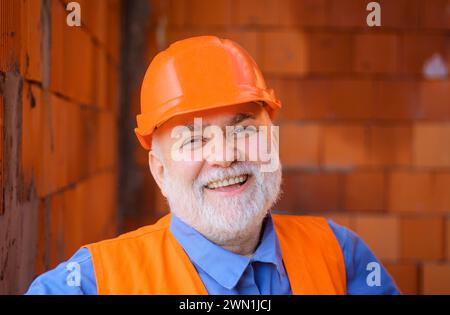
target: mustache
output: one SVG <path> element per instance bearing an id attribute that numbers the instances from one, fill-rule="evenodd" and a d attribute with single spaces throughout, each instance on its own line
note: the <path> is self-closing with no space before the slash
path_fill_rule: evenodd
<path id="1" fill-rule="evenodd" d="M 247 175 L 253 175 L 253 176 L 257 175 L 259 170 L 257 165 L 253 163 L 245 162 L 236 162 L 225 168 L 219 168 L 211 169 L 206 171 L 202 171 L 202 172 L 195 181 L 194 187 L 201 188 L 205 186 L 212 181 L 221 180 L 230 177 L 232 177 L 249 174 Z"/>

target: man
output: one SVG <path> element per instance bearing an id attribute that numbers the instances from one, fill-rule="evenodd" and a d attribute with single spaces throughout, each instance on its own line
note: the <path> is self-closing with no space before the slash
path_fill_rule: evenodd
<path id="1" fill-rule="evenodd" d="M 114 239 L 86 245 L 67 261 L 35 279 L 27 294 L 303 294 L 395 294 L 399 292 L 390 276 L 360 238 L 345 228 L 319 217 L 276 215 L 271 210 L 280 193 L 281 169 L 278 160 L 276 127 L 271 123 L 275 113 L 281 106 L 273 91 L 267 87 L 260 70 L 247 52 L 234 42 L 212 36 L 199 36 L 176 42 L 155 57 L 147 70 L 141 89 L 141 114 L 137 116 L 138 126 L 135 131 L 142 146 L 149 150 L 149 164 L 151 172 L 163 195 L 167 198 L 171 214 L 161 219 L 154 225 L 147 226 Z"/>

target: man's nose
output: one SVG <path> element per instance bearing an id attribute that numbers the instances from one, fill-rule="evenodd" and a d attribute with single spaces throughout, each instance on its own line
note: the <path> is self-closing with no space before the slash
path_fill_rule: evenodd
<path id="1" fill-rule="evenodd" d="M 237 158 L 237 154 L 235 149 L 233 143 L 227 142 L 225 137 L 222 137 L 222 139 L 216 139 L 212 145 L 211 151 L 207 154 L 206 160 L 211 166 L 228 167 L 234 162 L 235 162 Z"/>

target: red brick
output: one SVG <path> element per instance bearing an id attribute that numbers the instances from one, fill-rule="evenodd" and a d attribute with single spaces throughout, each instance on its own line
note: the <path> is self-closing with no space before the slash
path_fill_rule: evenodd
<path id="1" fill-rule="evenodd" d="M 171 11 L 175 16 L 181 16 L 177 14 L 179 13 L 173 11 L 181 11 L 181 8 L 185 11 L 185 0 L 170 0 L 166 1 L 162 0 L 148 0 L 147 2 L 150 8 L 149 21 L 150 25 L 149 28 L 154 29 L 157 27 L 159 19 L 169 15 Z M 179 26 L 184 25 L 185 20 L 184 16 L 185 14 L 183 13 L 182 23 L 178 24 L 179 21 L 175 22 L 172 18 L 167 17 L 167 21 L 170 26 L 174 25 Z M 178 6 L 180 10 L 176 10 Z M 179 5 L 175 5 L 179 2 Z M 174 4 L 172 8 L 172 3 Z"/>
<path id="2" fill-rule="evenodd" d="M 450 30 L 450 1 L 446 0 L 430 0 L 422 2 L 421 19 L 421 26 L 425 28 L 440 29 Z"/>
<path id="3" fill-rule="evenodd" d="M 259 25 L 269 26 L 270 25 L 277 26 L 288 23 L 283 13 L 289 11 L 289 0 L 237 0 L 235 3 L 235 20 L 237 24 L 242 26 Z"/>
<path id="4" fill-rule="evenodd" d="M 84 28 L 103 45 L 105 45 L 107 41 L 106 35 L 107 31 L 106 19 L 108 14 L 113 13 L 108 11 L 108 0 L 99 0 L 93 1 L 83 0 L 78 2 L 81 8 L 81 17 L 82 27 Z M 66 4 L 72 2 L 69 0 L 63 0 Z"/>
<path id="5" fill-rule="evenodd" d="M 54 177 L 52 181 L 55 185 L 54 189 L 59 189 L 69 184 L 67 175 L 68 169 L 68 145 L 70 145 L 67 141 L 69 140 L 68 135 L 69 131 L 67 128 L 71 119 L 76 117 L 69 117 L 71 104 L 68 102 L 58 97 L 52 97 L 51 104 L 52 102 L 52 115 L 50 123 L 52 124 L 51 137 L 51 148 L 54 164 L 49 163 L 49 168 L 54 169 Z"/>
<path id="6" fill-rule="evenodd" d="M 92 72 L 93 64 L 93 43 L 90 37 L 83 31 L 81 29 L 75 28 L 71 35 L 70 32 L 66 32 L 65 52 L 66 60 L 70 60 L 70 62 L 65 62 L 64 66 L 65 94 L 69 96 L 72 99 L 85 104 L 92 104 L 94 92 L 93 89 L 93 76 Z"/>
<path id="7" fill-rule="evenodd" d="M 437 124 L 433 123 L 417 123 L 414 127 L 413 133 L 414 163 L 416 166 L 425 167 L 450 167 L 450 124 L 448 123 Z"/>
<path id="8" fill-rule="evenodd" d="M 187 25 L 192 26 L 226 26 L 231 24 L 232 19 L 231 0 L 219 0 L 215 1 L 203 0 L 190 0 L 189 3 L 187 18 Z"/>
<path id="9" fill-rule="evenodd" d="M 94 172 L 99 170 L 98 159 L 96 158 L 96 154 L 98 149 L 99 135 L 98 131 L 99 129 L 99 112 L 93 109 L 84 107 L 80 111 L 80 115 L 82 123 L 80 127 L 80 145 L 81 149 L 77 152 L 80 168 L 80 172 L 82 177 L 86 177 Z"/>
<path id="10" fill-rule="evenodd" d="M 281 126 L 280 131 L 280 152 L 281 162 L 284 167 L 317 167 L 319 162 L 319 136 L 320 130 L 318 126 L 311 124 L 306 125 L 286 124 Z"/>
<path id="11" fill-rule="evenodd" d="M 423 294 L 450 294 L 450 263 L 426 263 L 423 268 Z"/>
<path id="12" fill-rule="evenodd" d="M 351 230 L 354 230 L 354 217 L 353 215 L 335 212 L 333 213 L 327 213 L 326 216 L 327 218 L 332 220 L 334 222 Z"/>
<path id="13" fill-rule="evenodd" d="M 323 91 L 329 91 L 329 87 L 330 85 L 328 80 L 305 80 L 282 78 L 284 79 L 271 80 L 277 96 L 282 101 L 282 107 L 279 113 L 280 118 L 292 120 L 301 119 L 322 119 L 329 116 L 329 95 Z"/>
<path id="14" fill-rule="evenodd" d="M 47 239 L 48 231 L 46 216 L 47 206 L 43 199 L 41 199 L 38 206 L 36 222 L 37 226 L 36 254 L 35 259 L 35 265 L 34 267 L 36 275 L 40 275 L 48 269 L 48 255 L 45 255 L 48 251 Z"/>
<path id="15" fill-rule="evenodd" d="M 78 183 L 72 196 L 72 201 L 76 206 L 69 211 L 79 210 L 73 217 L 74 222 L 70 229 L 78 229 L 82 228 L 83 233 L 78 233 L 70 240 L 73 242 L 84 244 L 101 240 L 105 238 L 112 237 L 116 228 L 116 219 L 115 214 L 117 210 L 115 197 L 116 193 L 116 173 L 105 172 L 89 177 Z M 102 187 L 101 191 L 97 187 Z"/>
<path id="16" fill-rule="evenodd" d="M 108 83 L 110 79 L 109 72 L 110 74 L 110 68 L 108 64 L 106 52 L 102 49 L 98 47 L 95 47 L 93 57 L 93 67 L 92 71 L 93 79 L 93 88 L 94 92 L 93 99 L 93 103 L 100 108 L 105 109 L 108 107 L 108 96 L 111 91 L 107 90 L 109 89 Z"/>
<path id="17" fill-rule="evenodd" d="M 372 165 L 379 166 L 406 165 L 410 165 L 412 160 L 412 128 L 408 125 L 375 125 L 370 127 L 370 160 Z"/>
<path id="18" fill-rule="evenodd" d="M 330 26 L 335 27 L 367 27 L 366 18 L 369 12 L 366 11 L 367 1 L 361 0 L 329 0 L 329 20 Z"/>
<path id="19" fill-rule="evenodd" d="M 140 167 L 139 171 L 143 184 L 138 187 L 139 193 L 133 203 L 133 213 L 128 213 L 127 220 L 128 220 L 129 228 L 137 228 L 141 226 L 146 222 L 150 223 L 166 214 L 170 210 L 166 200 L 162 195 L 154 179 L 148 170 L 148 164 L 147 167 Z M 152 205 L 152 211 L 148 211 L 148 205 Z"/>
<path id="20" fill-rule="evenodd" d="M 61 194 L 54 194 L 51 198 L 49 207 L 50 207 L 49 219 L 50 223 L 49 232 L 49 249 L 48 249 L 50 268 L 54 268 L 60 263 L 63 258 L 64 238 L 63 215 L 63 207 L 64 209 L 63 199 Z"/>
<path id="21" fill-rule="evenodd" d="M 116 162 L 117 154 L 116 155 L 117 147 L 117 131 L 116 116 L 111 112 L 100 112 L 99 115 L 99 120 L 98 136 L 97 134 L 98 140 L 96 157 L 98 160 L 98 164 L 99 168 L 104 169 L 109 168 L 113 168 L 117 166 L 117 160 Z"/>
<path id="22" fill-rule="evenodd" d="M 326 26 L 327 20 L 328 2 L 325 0 L 290 0 L 287 12 L 286 11 L 287 16 L 283 18 L 289 21 L 289 25 L 299 26 L 314 27 Z"/>
<path id="23" fill-rule="evenodd" d="M 417 29 L 419 22 L 419 16 L 420 6 L 423 1 L 417 0 L 378 0 L 381 7 L 381 24 L 383 28 Z"/>
<path id="24" fill-rule="evenodd" d="M 368 245 L 378 258 L 384 260 L 397 260 L 399 252 L 399 224 L 397 218 L 377 215 L 378 216 L 373 215 L 371 216 L 357 216 L 355 219 L 355 231 Z"/>
<path id="25" fill-rule="evenodd" d="M 405 259 L 414 260 L 439 260 L 443 258 L 444 240 L 444 223 L 442 219 L 437 217 L 422 217 L 406 217 L 401 219 L 401 257 Z"/>
<path id="26" fill-rule="evenodd" d="M 75 194 L 76 202 L 79 208 L 84 210 L 79 214 L 78 224 L 84 227 L 84 232 L 81 236 L 80 241 L 84 243 L 96 241 L 96 235 L 100 229 L 100 225 L 98 219 L 96 215 L 99 211 L 94 211 L 99 205 L 99 199 L 96 195 L 94 199 L 94 194 L 95 190 L 92 190 L 94 187 L 93 183 L 98 182 L 96 179 L 97 176 L 88 176 L 83 180 L 78 182 L 76 187 Z M 103 209 L 104 212 L 107 209 Z"/>
<path id="27" fill-rule="evenodd" d="M 106 34 L 106 49 L 116 65 L 119 63 L 120 48 L 121 34 L 121 0 L 106 0 L 107 5 L 106 26 L 107 31 Z"/>
<path id="28" fill-rule="evenodd" d="M 41 158 L 38 162 L 40 164 L 37 168 L 41 169 L 36 180 L 37 192 L 39 197 L 43 197 L 49 194 L 50 192 L 55 191 L 55 187 L 54 172 L 51 168 L 52 165 L 58 165 L 54 163 L 54 155 L 52 151 L 52 133 L 51 128 L 43 128 L 41 135 L 41 148 L 40 146 Z M 43 113 L 42 115 L 43 119 L 42 121 L 42 125 L 47 126 L 52 126 L 49 118 L 53 116 L 52 113 L 53 107 L 51 101 L 48 104 L 46 99 L 42 108 Z"/>
<path id="29" fill-rule="evenodd" d="M 22 2 L 16 1 L 0 1 L 0 22 L 1 20 L 0 30 L 2 35 L 0 49 L 0 70 L 5 72 L 8 71 L 16 70 L 17 63 L 20 59 L 21 49 L 21 18 Z"/>
<path id="30" fill-rule="evenodd" d="M 364 126 L 352 125 L 333 125 L 324 127 L 323 150 L 323 163 L 326 168 L 350 168 L 365 165 L 367 162 L 368 153 L 366 141 L 366 132 Z"/>
<path id="31" fill-rule="evenodd" d="M 450 261 L 450 218 L 447 218 L 446 223 L 446 257 L 447 261 Z"/>
<path id="32" fill-rule="evenodd" d="M 5 156 L 4 149 L 4 141 L 0 141 L 0 156 L 2 157 L 0 160 L 0 173 L 0 186 L 3 192 L 4 187 L 5 177 L 4 171 L 5 167 L 5 162 L 3 157 Z M 4 139 L 4 109 L 5 107 L 4 96 L 0 97 L 0 120 L 1 124 L 0 129 L 0 139 Z M 5 210 L 4 201 L 4 193 L 0 194 L 0 216 L 4 214 Z M 24 185 L 28 184 L 27 179 L 24 178 Z"/>
<path id="33" fill-rule="evenodd" d="M 375 100 L 376 93 L 374 83 L 369 80 L 362 80 L 343 79 L 339 80 L 334 80 L 330 81 L 330 87 L 328 95 L 329 95 L 328 101 L 329 105 L 328 110 L 329 115 L 328 117 L 332 119 L 368 119 L 372 118 L 377 110 Z"/>
<path id="34" fill-rule="evenodd" d="M 339 209 L 340 181 L 339 175 L 335 173 L 307 173 L 291 171 L 287 171 L 283 176 L 283 185 L 282 183 L 283 194 L 280 201 L 275 208 L 278 210 L 296 213 L 310 213 L 328 211 L 335 211 Z"/>
<path id="35" fill-rule="evenodd" d="M 419 118 L 419 104 L 418 99 L 419 99 L 417 82 L 413 81 L 393 80 L 394 81 L 387 80 L 383 81 L 378 81 L 378 91 L 379 95 L 376 107 L 375 118 L 387 120 L 410 120 Z"/>
<path id="36" fill-rule="evenodd" d="M 414 33 L 410 34 L 406 34 L 402 36 L 402 51 L 401 53 L 402 69 L 404 73 L 413 74 L 422 74 L 425 62 L 435 54 L 440 54 L 443 59 L 449 64 L 448 56 L 449 52 L 449 47 L 445 35 L 423 34 L 417 34 Z"/>
<path id="37" fill-rule="evenodd" d="M 147 194 L 147 196 L 137 202 L 139 204 L 143 206 L 138 206 L 140 211 L 145 215 L 143 216 L 151 220 L 156 219 L 161 217 L 170 212 L 168 203 L 166 199 L 162 194 L 152 175 L 148 170 L 142 169 L 145 184 L 142 187 L 144 194 L 149 188 L 152 194 Z M 154 211 L 151 213 L 147 213 L 149 212 L 145 205 L 154 203 Z"/>
<path id="38" fill-rule="evenodd" d="M 169 47 L 169 45 L 177 41 L 185 39 L 191 37 L 195 36 L 204 35 L 204 34 L 201 30 L 195 29 L 190 29 L 186 28 L 180 29 L 170 29 L 170 27 L 167 31 L 165 40 L 164 45 L 160 47 L 161 46 L 157 43 L 156 43 L 158 47 L 156 47 L 158 52 Z M 148 55 L 148 57 L 147 62 L 150 63 L 154 56 L 155 55 Z M 215 33 L 211 34 L 214 35 L 218 35 Z"/>
<path id="39" fill-rule="evenodd" d="M 68 184 L 67 171 L 67 128 L 66 128 L 69 120 L 68 113 L 68 106 L 66 101 L 57 96 L 51 95 L 43 104 L 43 112 L 41 150 L 42 155 L 38 162 L 40 164 L 38 168 L 42 169 L 37 178 L 37 186 L 38 196 L 43 197 L 54 192 Z"/>
<path id="40" fill-rule="evenodd" d="M 293 79 L 280 79 L 276 81 L 276 93 L 283 103 L 283 107 L 280 112 L 280 117 L 288 119 L 304 119 L 308 120 L 325 119 L 331 120 L 348 119 L 369 119 L 374 116 L 375 108 L 375 89 L 372 81 L 363 80 L 337 79 L 333 80 L 325 79 L 307 79 L 303 80 Z"/>
<path id="41" fill-rule="evenodd" d="M 262 67 L 265 72 L 280 74 L 291 74 L 302 75 L 309 71 L 308 62 L 308 38 L 303 32 L 297 31 L 269 31 L 263 33 L 262 38 L 263 47 L 262 48 L 263 59 Z"/>
<path id="42" fill-rule="evenodd" d="M 188 4 L 186 0 L 170 0 L 167 5 L 166 8 L 166 12 L 168 21 L 167 21 L 169 25 L 179 26 L 183 26 L 186 24 L 187 20 L 187 13 L 189 13 L 189 2 Z M 166 3 L 166 1 L 157 1 L 162 3 Z"/>
<path id="43" fill-rule="evenodd" d="M 398 286 L 402 294 L 420 294 L 419 287 L 419 275 L 418 266 L 414 264 L 408 263 L 385 263 L 384 265 Z"/>
<path id="44" fill-rule="evenodd" d="M 91 8 L 93 8 L 91 18 L 92 24 L 87 22 L 88 26 L 91 26 L 94 35 L 104 47 L 107 43 L 107 35 L 108 29 L 107 20 L 107 16 L 109 12 L 108 7 L 108 3 L 107 5 L 108 0 L 101 0 L 99 1 L 95 1 L 91 4 Z"/>
<path id="45" fill-rule="evenodd" d="M 388 211 L 411 212 L 423 212 L 430 211 L 432 200 L 432 177 L 430 173 L 424 172 L 393 171 L 390 175 L 388 193 Z"/>
<path id="46" fill-rule="evenodd" d="M 450 81 L 446 81 L 422 81 L 420 84 L 420 116 L 426 119 L 441 120 L 450 120 Z"/>
<path id="47" fill-rule="evenodd" d="M 260 67 L 262 64 L 261 47 L 260 43 L 261 37 L 261 33 L 256 31 L 250 31 L 240 30 L 238 31 L 227 31 L 218 33 L 215 35 L 221 36 L 219 37 L 230 39 L 236 42 L 244 48 L 251 56 L 256 62 Z"/>
<path id="48" fill-rule="evenodd" d="M 64 259 L 67 259 L 73 255 L 76 250 L 81 246 L 85 244 L 83 239 L 83 235 L 85 231 L 85 227 L 83 227 L 83 217 L 86 210 L 83 206 L 84 206 L 77 197 L 77 193 L 82 182 L 79 182 L 75 188 L 67 190 L 63 192 L 64 205 L 63 212 L 64 240 L 64 251 L 63 253 Z"/>
<path id="49" fill-rule="evenodd" d="M 65 56 L 64 47 L 66 23 L 65 18 L 67 17 L 63 7 L 59 1 L 51 1 L 51 35 L 50 58 L 51 62 L 50 73 L 50 87 L 51 91 L 65 94 L 65 79 L 64 74 L 66 59 L 69 56 Z"/>
<path id="50" fill-rule="evenodd" d="M 390 34 L 377 34 L 367 33 L 365 34 L 358 34 L 355 38 L 355 55 L 354 60 L 355 64 L 354 68 L 356 72 L 369 73 L 394 73 L 398 71 L 399 41 L 396 35 Z"/>
<path id="51" fill-rule="evenodd" d="M 61 3 L 53 0 L 51 12 L 52 28 L 51 49 L 50 56 L 52 63 L 50 77 L 50 90 L 60 93 L 72 99 L 85 104 L 93 104 L 93 75 L 92 71 L 93 63 L 93 43 L 91 38 L 84 27 L 69 27 L 66 23 L 66 19 L 67 13 Z"/>
<path id="52" fill-rule="evenodd" d="M 236 0 L 236 23 L 241 26 L 325 26 L 326 22 L 327 0 Z"/>
<path id="53" fill-rule="evenodd" d="M 433 202 L 432 205 L 432 210 L 438 212 L 446 213 L 450 213 L 450 173 L 445 173 L 436 173 L 434 176 L 432 195 Z"/>
<path id="54" fill-rule="evenodd" d="M 65 143 L 63 145 L 66 152 L 67 182 L 69 183 L 73 183 L 81 179 L 83 175 L 81 170 L 83 167 L 80 162 L 79 155 L 84 149 L 81 144 L 82 143 L 81 136 L 82 124 L 86 122 L 81 120 L 81 112 L 80 107 L 76 104 L 71 103 L 67 102 L 65 105 L 67 118 L 65 128 L 66 126 L 66 135 L 64 139 Z"/>
<path id="55" fill-rule="evenodd" d="M 25 187 L 29 187 L 32 183 L 36 184 L 36 181 L 42 176 L 41 161 L 40 157 L 36 156 L 36 152 L 41 152 L 42 148 L 42 130 L 44 126 L 43 115 L 42 90 L 38 87 L 25 82 L 23 85 L 22 96 L 22 132 L 21 151 L 23 175 L 23 183 Z"/>
<path id="56" fill-rule="evenodd" d="M 329 73 L 344 73 L 349 72 L 352 66 L 352 61 L 353 39 L 351 35 L 346 33 L 324 33 L 314 33 L 310 34 L 310 67 L 312 72 Z"/>
<path id="57" fill-rule="evenodd" d="M 375 211 L 383 209 L 384 195 L 384 184 L 385 180 L 382 172 L 365 171 L 367 172 L 352 172 L 345 176 L 345 183 L 344 208 L 348 210 L 365 211 Z"/>
<path id="58" fill-rule="evenodd" d="M 22 54 L 20 63 L 21 71 L 27 79 L 37 81 L 42 81 L 42 52 L 41 47 L 42 43 L 41 9 L 42 4 L 40 0 L 28 0 L 22 2 L 22 12 L 21 16 L 22 22 L 22 33 L 20 38 L 21 44 L 23 47 L 21 50 Z"/>
<path id="59" fill-rule="evenodd" d="M 107 86 L 107 109 L 112 111 L 116 113 L 118 113 L 119 109 L 119 73 L 118 66 L 114 64 L 108 63 L 107 65 L 108 69 L 107 71 L 108 75 Z"/>
<path id="60" fill-rule="evenodd" d="M 114 236 L 116 230 L 117 218 L 117 202 L 115 198 L 117 195 L 117 175 L 116 171 L 108 171 L 95 176 L 90 182 L 89 188 L 96 200 L 91 210 L 92 212 L 87 212 L 85 224 L 87 227 L 88 225 L 87 221 L 94 223 L 90 229 L 95 232 L 95 239 L 100 240 L 105 238 L 109 238 Z M 93 217 L 91 214 L 95 209 L 102 209 L 102 211 L 97 211 Z M 101 192 L 96 191 L 95 187 L 103 187 Z"/>

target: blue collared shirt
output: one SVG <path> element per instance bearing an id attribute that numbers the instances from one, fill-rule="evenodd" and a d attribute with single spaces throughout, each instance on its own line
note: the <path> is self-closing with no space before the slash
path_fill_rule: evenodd
<path id="1" fill-rule="evenodd" d="M 194 265 L 209 294 L 291 294 L 290 284 L 281 257 L 281 252 L 271 216 L 267 216 L 264 222 L 262 235 L 259 246 L 251 257 L 243 256 L 224 249 L 210 241 L 194 229 L 172 214 L 170 230 L 181 245 Z"/>
<path id="2" fill-rule="evenodd" d="M 196 269 L 209 294 L 291 294 L 290 284 L 283 263 L 280 250 L 271 215 L 266 217 L 260 242 L 254 254 L 250 257 L 239 255 L 226 250 L 210 241 L 194 229 L 172 214 L 170 229 L 189 257 Z M 356 234 L 328 219 L 328 222 L 338 241 L 343 253 L 346 270 L 347 290 L 348 294 L 398 294 L 399 291 L 392 279 L 367 246 Z M 96 294 L 97 290 L 92 258 L 87 248 L 81 248 L 67 261 L 60 264 L 55 268 L 41 275 L 34 280 L 26 294 Z M 379 283 L 370 282 L 366 281 L 372 271 L 367 269 L 368 263 L 379 263 L 380 279 Z M 78 264 L 80 272 L 79 285 L 70 278 L 74 271 L 71 267 L 74 262 Z"/>

